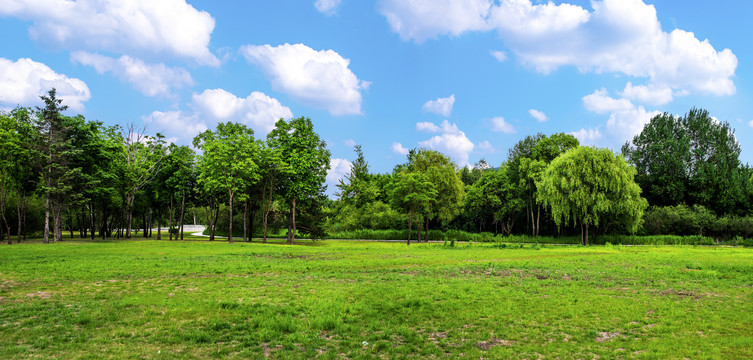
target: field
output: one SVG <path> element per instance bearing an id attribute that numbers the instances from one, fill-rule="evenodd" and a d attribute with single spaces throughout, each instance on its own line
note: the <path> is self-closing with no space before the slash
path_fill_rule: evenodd
<path id="1" fill-rule="evenodd" d="M 753 248 L 672 246 L 654 247 L 598 246 L 590 247 L 481 244 L 459 245 L 335 241 L 305 242 L 295 245 L 195 241 L 173 242 L 157 241 L 66 242 L 55 244 L 25 244 L 0 247 L 0 358 L 316 358 L 588 358 L 753 358 Z"/>

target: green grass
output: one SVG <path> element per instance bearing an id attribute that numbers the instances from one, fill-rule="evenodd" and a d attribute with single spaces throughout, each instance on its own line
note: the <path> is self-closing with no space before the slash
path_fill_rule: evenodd
<path id="1" fill-rule="evenodd" d="M 500 244 L 417 244 L 332 241 L 317 242 L 303 241 L 298 245 L 188 241 L 123 241 L 87 242 L 71 240 L 61 243 L 0 246 L 0 358 L 168 358 L 446 358 L 450 357 L 489 358 L 753 358 L 753 249 L 722 247 L 625 247 L 621 246 L 559 247 Z"/>

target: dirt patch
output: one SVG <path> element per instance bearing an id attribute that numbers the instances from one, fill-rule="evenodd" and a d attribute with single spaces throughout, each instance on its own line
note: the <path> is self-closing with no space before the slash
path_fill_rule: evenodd
<path id="1" fill-rule="evenodd" d="M 434 332 L 429 334 L 429 340 L 433 342 L 435 344 L 437 344 L 442 340 L 447 338 L 447 333 L 445 332 Z"/>
<path id="2" fill-rule="evenodd" d="M 264 352 L 264 356 L 267 358 L 269 358 L 272 352 L 275 351 L 279 350 L 284 348 L 283 345 L 277 345 L 274 347 L 270 348 L 268 345 L 268 343 L 264 342 L 266 343 L 262 343 L 262 347 Z"/>
<path id="3" fill-rule="evenodd" d="M 596 343 L 597 342 L 603 342 L 610 341 L 622 335 L 620 332 L 599 332 L 597 338 L 595 338 Z"/>
<path id="4" fill-rule="evenodd" d="M 51 298 L 53 294 L 52 292 L 44 291 L 37 291 L 39 292 L 30 293 L 26 294 L 26 297 L 28 298 L 32 298 L 39 297 L 37 298 L 47 299 Z"/>
<path id="5" fill-rule="evenodd" d="M 515 343 L 513 341 L 507 340 L 499 339 L 493 336 L 492 338 L 487 341 L 482 341 L 477 343 L 477 347 L 485 351 L 489 350 L 491 347 L 498 346 L 511 346 Z"/>

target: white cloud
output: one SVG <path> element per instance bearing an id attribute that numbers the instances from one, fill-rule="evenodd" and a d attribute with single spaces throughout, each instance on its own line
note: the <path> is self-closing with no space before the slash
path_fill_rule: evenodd
<path id="1" fill-rule="evenodd" d="M 490 120 L 490 126 L 492 131 L 496 131 L 501 132 L 508 134 L 512 134 L 517 133 L 513 125 L 505 121 L 504 117 L 495 117 Z"/>
<path id="2" fill-rule="evenodd" d="M 382 0 L 378 6 L 381 12 L 387 19 L 393 31 L 397 32 L 404 41 L 412 39 L 419 43 L 439 35 L 449 35 L 458 36 L 467 31 L 482 30 L 488 30 L 487 20 L 492 4 L 491 0 L 468 0 L 464 1 L 442 0 Z"/>
<path id="3" fill-rule="evenodd" d="M 610 115 L 606 125 L 606 130 L 620 143 L 630 139 L 641 131 L 646 123 L 653 117 L 661 113 L 658 111 L 648 111 L 642 106 L 636 106 L 629 100 L 624 98 L 616 99 L 609 96 L 606 90 L 602 88 L 589 95 L 582 98 L 583 102 L 586 109 L 599 114 L 609 113 Z"/>
<path id="4" fill-rule="evenodd" d="M 752 127 L 753 127 L 753 121 L 752 119 L 749 123 L 748 121 L 748 125 Z"/>
<path id="5" fill-rule="evenodd" d="M 0 10 L 0 16 L 11 16 L 34 22 L 29 29 L 29 34 L 32 40 L 45 46 L 75 50 L 102 50 L 120 53 L 132 53 L 167 54 L 178 57 L 193 59 L 197 64 L 219 66 L 220 60 L 209 51 L 208 47 L 215 22 L 209 13 L 197 10 L 183 0 L 137 1 L 65 0 L 52 0 L 30 1 L 13 0 L 4 3 Z"/>
<path id="6" fill-rule="evenodd" d="M 489 153 L 493 153 L 497 151 L 496 150 L 490 142 L 485 140 L 477 145 L 478 149 L 482 151 L 483 152 Z"/>
<path id="7" fill-rule="evenodd" d="M 599 129 L 587 129 L 583 128 L 574 132 L 568 133 L 578 139 L 581 144 L 594 144 L 595 141 L 601 139 L 602 135 Z"/>
<path id="8" fill-rule="evenodd" d="M 539 122 L 546 122 L 549 118 L 541 111 L 535 109 L 531 109 L 527 112 L 529 112 L 530 116 L 537 120 Z"/>
<path id="9" fill-rule="evenodd" d="M 337 8 L 341 5 L 342 0 L 317 0 L 314 4 L 317 10 L 329 16 L 333 15 L 337 12 Z"/>
<path id="10" fill-rule="evenodd" d="M 591 2 L 592 12 L 579 6 L 565 3 L 556 5 L 552 2 L 534 5 L 530 0 L 471 0 L 464 2 L 445 0 L 438 1 L 422 0 L 383 0 L 381 9 L 393 30 L 405 40 L 423 41 L 428 38 L 449 34 L 456 36 L 469 31 L 487 31 L 496 29 L 506 46 L 515 54 L 519 61 L 543 73 L 548 73 L 562 66 L 575 66 L 582 72 L 621 73 L 630 76 L 647 78 L 649 86 L 659 89 L 669 87 L 675 94 L 690 91 L 719 95 L 730 95 L 736 92 L 733 78 L 737 65 L 737 57 L 728 49 L 718 51 L 706 40 L 698 40 L 693 33 L 678 29 L 668 33 L 663 31 L 653 5 L 647 5 L 641 0 L 595 0 Z"/>
<path id="11" fill-rule="evenodd" d="M 397 154 L 403 155 L 407 155 L 409 151 L 409 149 L 405 148 L 402 144 L 398 142 L 394 142 L 391 147 L 392 151 Z"/>
<path id="12" fill-rule="evenodd" d="M 361 104 L 362 100 L 361 91 L 368 88 L 369 83 L 359 80 L 349 68 L 350 60 L 344 58 L 332 50 L 316 51 L 302 44 L 273 46 L 267 45 L 256 46 L 252 45 L 243 46 L 240 50 L 249 63 L 259 66 L 271 83 L 274 89 L 288 94 L 302 102 L 318 108 L 325 108 L 333 115 L 343 115 L 362 114 Z"/>
<path id="13" fill-rule="evenodd" d="M 429 123 L 417 123 L 417 129 L 441 134 L 424 141 L 419 142 L 419 146 L 425 147 L 431 149 L 440 151 L 446 154 L 462 167 L 468 164 L 469 153 L 473 151 L 474 145 L 466 136 L 464 132 L 460 131 L 456 124 L 450 124 L 446 119 L 439 126 Z"/>
<path id="14" fill-rule="evenodd" d="M 425 132 L 434 133 L 455 133 L 460 132 L 456 124 L 452 124 L 445 120 L 438 126 L 430 122 L 418 122 L 416 125 L 416 130 Z"/>
<path id="15" fill-rule="evenodd" d="M 590 111 L 600 114 L 618 111 L 628 111 L 633 109 L 634 105 L 627 99 L 616 99 L 609 96 L 607 90 L 602 88 L 593 93 L 582 98 L 585 108 Z"/>
<path id="16" fill-rule="evenodd" d="M 673 91 L 669 86 L 653 85 L 641 85 L 633 86 L 631 82 L 628 82 L 625 88 L 621 94 L 623 97 L 643 103 L 653 105 L 663 105 L 673 101 Z"/>
<path id="17" fill-rule="evenodd" d="M 57 97 L 63 100 L 63 105 L 67 105 L 72 111 L 82 111 L 84 107 L 83 103 L 89 100 L 91 96 L 89 88 L 82 80 L 57 73 L 46 65 L 27 58 L 22 58 L 14 61 L 0 57 L 0 102 L 0 106 L 14 107 L 18 105 L 24 106 L 43 105 L 39 97 L 46 94 L 52 88 L 56 88 Z"/>
<path id="18" fill-rule="evenodd" d="M 357 143 L 352 139 L 348 139 L 344 141 L 344 144 L 349 147 L 353 147 L 357 145 Z"/>
<path id="19" fill-rule="evenodd" d="M 200 94 L 193 94 L 192 101 L 189 105 L 192 111 L 183 111 L 179 110 L 163 112 L 157 111 L 143 117 L 144 122 L 155 130 L 188 145 L 196 135 L 210 128 L 214 128 L 220 122 L 240 122 L 252 128 L 256 138 L 263 138 L 274 126 L 275 122 L 281 118 L 287 119 L 292 118 L 292 113 L 289 108 L 281 105 L 279 101 L 260 92 L 252 92 L 247 98 L 240 98 L 222 89 L 208 89 Z"/>
<path id="20" fill-rule="evenodd" d="M 490 53 L 497 61 L 502 62 L 506 61 L 508 57 L 507 53 L 502 51 L 490 51 Z"/>
<path id="21" fill-rule="evenodd" d="M 282 105 L 279 101 L 260 92 L 253 92 L 245 98 L 240 98 L 222 89 L 208 89 L 200 94 L 194 94 L 192 98 L 192 107 L 203 117 L 217 122 L 238 121 L 250 126 L 254 129 L 256 137 L 264 136 L 273 129 L 276 122 L 280 119 L 291 119 L 293 115 L 290 109 Z"/>
<path id="22" fill-rule="evenodd" d="M 444 116 L 448 118 L 451 114 L 455 100 L 454 93 L 450 96 L 445 98 L 439 98 L 435 100 L 430 100 L 425 103 L 422 108 L 422 111 Z"/>
<path id="23" fill-rule="evenodd" d="M 195 83 L 189 72 L 182 67 L 169 67 L 163 64 L 146 64 L 141 60 L 124 55 L 117 59 L 98 54 L 78 51 L 71 53 L 71 60 L 80 64 L 94 67 L 98 73 L 112 72 L 117 77 L 124 81 L 129 83 L 140 92 L 148 96 L 156 96 L 167 97 L 172 95 L 171 89 L 194 85 Z"/>
<path id="24" fill-rule="evenodd" d="M 332 188 L 343 178 L 351 171 L 352 163 L 345 159 L 338 158 L 334 158 L 330 160 L 330 169 L 327 174 L 326 178 L 326 182 L 330 185 L 328 188 Z"/>
<path id="25" fill-rule="evenodd" d="M 160 133 L 170 138 L 174 142 L 180 141 L 185 144 L 190 144 L 193 138 L 198 134 L 209 129 L 204 121 L 195 114 L 187 114 L 181 111 L 171 111 L 165 112 L 155 111 L 148 115 L 141 118 L 145 124 L 151 131 Z"/>

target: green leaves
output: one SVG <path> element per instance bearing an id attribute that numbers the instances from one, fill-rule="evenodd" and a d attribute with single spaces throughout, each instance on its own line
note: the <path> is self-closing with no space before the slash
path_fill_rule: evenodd
<path id="1" fill-rule="evenodd" d="M 647 206 L 647 201 L 640 196 L 641 190 L 634 181 L 635 170 L 627 164 L 623 158 L 606 149 L 597 149 L 589 147 L 580 147 L 570 150 L 553 161 L 536 184 L 539 190 L 538 200 L 550 207 L 555 223 L 559 226 L 569 223 L 593 224 L 597 226 L 601 223 L 619 217 L 625 220 L 628 227 L 633 231 L 637 230 L 642 215 Z"/>

